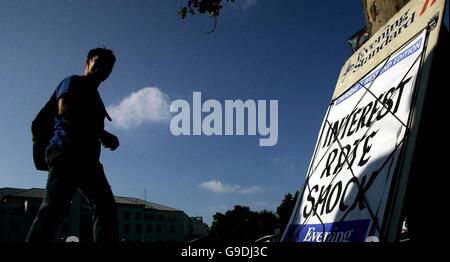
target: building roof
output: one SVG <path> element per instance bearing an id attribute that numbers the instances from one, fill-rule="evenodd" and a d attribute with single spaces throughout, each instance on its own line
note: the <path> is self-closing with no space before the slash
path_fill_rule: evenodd
<path id="1" fill-rule="evenodd" d="M 15 197 L 34 198 L 38 198 L 42 199 L 44 197 L 45 191 L 44 189 L 36 188 L 27 189 L 11 188 L 0 188 L 0 194 L 1 198 L 8 197 Z M 7 191 L 4 193 L 2 192 Z"/>
<path id="2" fill-rule="evenodd" d="M 39 188 L 24 189 L 16 188 L 0 188 L 0 200 L 6 197 L 36 198 L 41 199 L 45 196 L 45 189 Z M 142 200 L 137 198 L 129 197 L 118 196 L 114 196 L 116 204 L 129 205 L 135 205 L 142 206 L 146 208 L 161 211 L 175 211 L 182 212 L 182 210 L 177 209 L 159 204 L 147 201 Z"/>
<path id="3" fill-rule="evenodd" d="M 133 205 L 137 205 L 144 206 L 145 208 L 163 211 L 179 211 L 181 212 L 182 210 L 177 209 L 159 204 L 147 201 L 142 200 L 137 198 L 129 197 L 115 196 L 115 200 L 117 204 L 123 204 L 128 205 L 126 204 Z"/>
<path id="4" fill-rule="evenodd" d="M 26 189 L 12 188 L 5 187 L 7 188 L 0 188 L 0 200 L 4 198 L 5 196 L 14 195 L 20 192 L 25 190 Z"/>

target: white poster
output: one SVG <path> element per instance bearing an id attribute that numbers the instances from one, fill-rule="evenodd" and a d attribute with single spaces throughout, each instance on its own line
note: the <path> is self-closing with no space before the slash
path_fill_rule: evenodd
<path id="1" fill-rule="evenodd" d="M 288 230 L 285 234 L 284 240 L 299 242 L 363 242 L 369 237 L 373 239 L 379 238 L 384 217 L 386 203 L 391 189 L 390 185 L 396 174 L 398 162 L 407 134 L 416 83 L 419 73 L 426 37 L 426 29 L 387 58 L 332 102 L 323 123 L 307 177 Z"/>

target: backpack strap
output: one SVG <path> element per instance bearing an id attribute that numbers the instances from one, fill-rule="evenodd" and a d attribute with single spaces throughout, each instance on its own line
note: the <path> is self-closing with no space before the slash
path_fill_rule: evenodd
<path id="1" fill-rule="evenodd" d="M 112 122 L 112 119 L 108 113 L 105 106 L 99 93 L 97 91 L 97 95 L 102 108 L 104 114 L 107 119 L 111 122 Z"/>

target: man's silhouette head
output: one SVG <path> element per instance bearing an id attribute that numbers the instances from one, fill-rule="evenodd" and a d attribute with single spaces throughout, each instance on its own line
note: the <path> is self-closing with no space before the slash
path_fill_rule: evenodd
<path id="1" fill-rule="evenodd" d="M 103 48 L 96 48 L 89 51 L 86 61 L 86 65 L 84 74 L 99 83 L 107 79 L 112 71 L 116 60 L 116 58 L 113 51 L 109 49 Z"/>

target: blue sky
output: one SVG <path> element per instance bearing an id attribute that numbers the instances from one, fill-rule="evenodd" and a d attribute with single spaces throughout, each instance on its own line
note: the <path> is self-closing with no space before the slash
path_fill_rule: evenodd
<path id="1" fill-rule="evenodd" d="M 117 63 L 112 75 L 100 88 L 103 99 L 116 118 L 129 115 L 130 123 L 115 121 L 107 128 L 119 136 L 121 147 L 115 152 L 103 150 L 102 162 L 115 195 L 143 198 L 147 189 L 147 200 L 184 210 L 189 216 L 202 216 L 210 225 L 214 212 L 223 212 L 238 204 L 250 206 L 254 210 L 275 210 L 284 194 L 295 191 L 302 185 L 321 123 L 332 94 L 341 66 L 351 53 L 346 39 L 365 25 L 361 1 L 293 1 L 242 0 L 240 5 L 225 5 L 215 33 L 206 35 L 213 23 L 205 16 L 196 16 L 181 20 L 175 14 L 185 1 L 119 0 L 45 0 L 39 1 L 17 0 L 12 1 L 1 0 L 0 5 L 0 113 L 0 187 L 45 187 L 46 173 L 35 171 L 31 156 L 31 121 L 61 80 L 69 75 L 82 73 L 86 54 L 89 49 L 104 45 L 117 53 Z M 171 101 L 178 99 L 192 100 L 193 91 L 202 91 L 202 98 L 223 101 L 227 99 L 279 100 L 279 132 L 277 145 L 272 147 L 258 147 L 258 136 L 173 136 L 170 131 L 166 108 Z M 146 114 L 139 116 L 126 114 L 136 106 L 140 100 Z M 136 100 L 124 100 L 135 92 Z"/>

